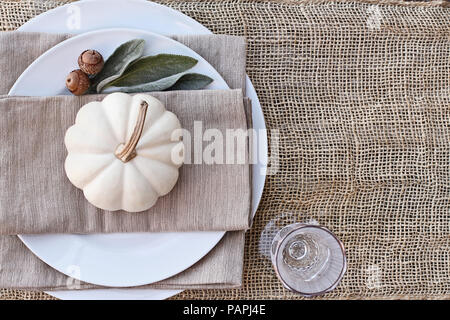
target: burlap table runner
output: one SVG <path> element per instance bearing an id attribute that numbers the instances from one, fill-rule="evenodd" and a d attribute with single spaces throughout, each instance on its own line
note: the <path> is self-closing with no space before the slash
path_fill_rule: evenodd
<path id="1" fill-rule="evenodd" d="M 389 4 L 388 0 L 376 6 L 377 1 L 358 2 L 348 1 L 211 1 L 181 1 L 159 1 L 187 14 L 217 33 L 244 35 L 248 38 L 247 70 L 258 92 L 268 128 L 280 130 L 278 148 L 271 148 L 271 155 L 279 155 L 277 172 L 267 178 L 264 195 L 251 232 L 247 234 L 243 288 L 230 290 L 188 290 L 175 298 L 249 299 L 270 298 L 294 299 L 299 297 L 284 290 L 276 278 L 267 257 L 270 235 L 280 226 L 296 221 L 316 220 L 336 233 L 346 246 L 349 265 L 347 274 L 337 289 L 324 297 L 329 299 L 380 298 L 450 298 L 450 224 L 450 193 L 449 96 L 450 12 L 441 6 L 447 2 Z M 0 2 L 1 25 L 4 30 L 16 28 L 32 17 L 61 3 L 34 1 L 10 2 Z M 3 298 L 36 299 L 50 298 L 43 294 L 22 291 L 2 290 Z"/>

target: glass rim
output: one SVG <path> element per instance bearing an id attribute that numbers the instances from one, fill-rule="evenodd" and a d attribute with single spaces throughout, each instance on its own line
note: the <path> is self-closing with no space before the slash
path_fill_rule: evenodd
<path id="1" fill-rule="evenodd" d="M 336 288 L 342 279 L 345 274 L 347 270 L 347 260 L 345 248 L 341 240 L 331 231 L 327 228 L 323 226 L 319 225 L 315 225 L 303 223 L 298 223 L 299 225 L 291 230 L 285 235 L 281 238 L 276 247 L 274 255 L 273 264 L 276 274 L 283 286 L 292 292 L 299 294 L 306 297 L 312 297 L 322 295 L 331 291 Z M 277 257 L 279 253 L 281 246 L 288 237 L 290 235 L 294 232 L 306 228 L 311 228 L 309 227 L 323 230 L 332 236 L 336 240 L 338 244 L 341 249 L 343 257 L 343 264 L 342 269 L 338 277 L 335 282 L 327 288 L 319 292 L 309 293 L 302 292 L 293 288 L 293 287 L 288 284 L 279 272 L 278 261 Z M 285 228 L 289 226 L 284 226 L 279 232 Z"/>

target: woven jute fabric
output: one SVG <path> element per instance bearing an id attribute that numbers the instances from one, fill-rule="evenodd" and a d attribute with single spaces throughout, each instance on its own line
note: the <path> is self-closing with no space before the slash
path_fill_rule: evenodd
<path id="1" fill-rule="evenodd" d="M 247 233 L 244 267 L 244 283 L 242 288 L 229 290 L 190 290 L 177 295 L 175 299 L 261 299 L 295 299 L 300 297 L 284 290 L 274 274 L 267 256 L 271 237 L 281 226 L 298 221 L 314 220 L 334 231 L 346 246 L 348 261 L 348 271 L 338 288 L 321 299 L 371 299 L 426 298 L 450 299 L 450 100 L 449 96 L 450 14 L 445 1 L 426 3 L 405 3 L 384 1 L 377 6 L 374 1 L 208 1 L 158 1 L 187 14 L 217 33 L 246 36 L 248 40 L 247 71 L 258 93 L 263 109 L 267 126 L 274 135 L 270 140 L 270 155 L 274 161 L 252 229 Z M 33 16 L 62 3 L 26 1 L 22 2 L 4 2 L 0 4 L 1 28 L 11 30 L 16 28 Z M 3 290 L 2 298 L 47 299 L 47 295 L 23 291 Z"/>

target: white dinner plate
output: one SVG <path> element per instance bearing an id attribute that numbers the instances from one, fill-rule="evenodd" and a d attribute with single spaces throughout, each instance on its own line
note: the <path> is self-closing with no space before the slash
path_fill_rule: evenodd
<path id="1" fill-rule="evenodd" d="M 179 12 L 164 6 L 147 1 L 135 0 L 87 0 L 63 6 L 46 12 L 29 21 L 18 29 L 22 31 L 60 33 L 73 33 L 77 34 L 104 28 L 117 27 L 128 27 L 152 31 L 161 35 L 184 34 L 211 34 L 211 32 L 193 19 Z M 30 247 L 36 244 L 41 248 L 34 251 L 38 256 L 48 255 L 55 246 L 55 242 L 65 243 L 67 245 L 71 242 L 80 247 L 77 253 L 81 258 L 86 247 L 99 248 L 103 246 L 112 247 L 119 234 L 101 234 L 99 235 L 45 235 L 27 236 L 26 243 Z M 57 297 L 65 299 L 116 299 L 120 297 L 120 291 L 124 293 L 123 298 L 132 298 L 135 291 L 140 293 L 134 295 L 134 299 L 163 299 L 179 292 L 179 290 L 123 289 L 104 289 L 100 290 L 90 290 L 54 291 L 49 293 Z M 257 146 L 254 146 L 254 152 L 258 152 L 258 163 L 253 166 L 253 214 L 255 213 L 263 191 L 265 179 L 265 171 L 267 160 L 267 136 L 263 134 L 258 136 Z M 247 76 L 247 94 L 253 101 L 253 125 L 255 129 L 265 129 L 264 117 L 254 88 Z M 146 249 L 159 244 L 164 234 L 140 234 L 140 241 Z M 76 278 L 78 273 L 73 271 L 73 265 L 64 265 L 63 269 Z M 91 266 L 95 264 L 97 259 L 90 261 Z M 218 241 L 212 240 L 212 247 Z M 54 261 L 62 257 L 52 257 Z M 47 263 L 51 264 L 49 260 L 43 259 Z M 146 235 L 151 238 L 144 239 Z M 97 12 L 103 12 L 99 16 Z M 200 233 L 195 233 L 198 237 Z"/>

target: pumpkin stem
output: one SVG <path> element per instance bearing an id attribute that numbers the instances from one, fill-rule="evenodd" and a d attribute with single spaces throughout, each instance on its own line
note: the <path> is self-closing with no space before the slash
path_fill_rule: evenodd
<path id="1" fill-rule="evenodd" d="M 134 130 L 129 140 L 126 144 L 120 144 L 117 148 L 115 152 L 116 157 L 125 163 L 131 160 L 137 155 L 135 149 L 140 138 L 142 133 L 145 121 L 148 105 L 146 101 L 142 101 Z"/>

